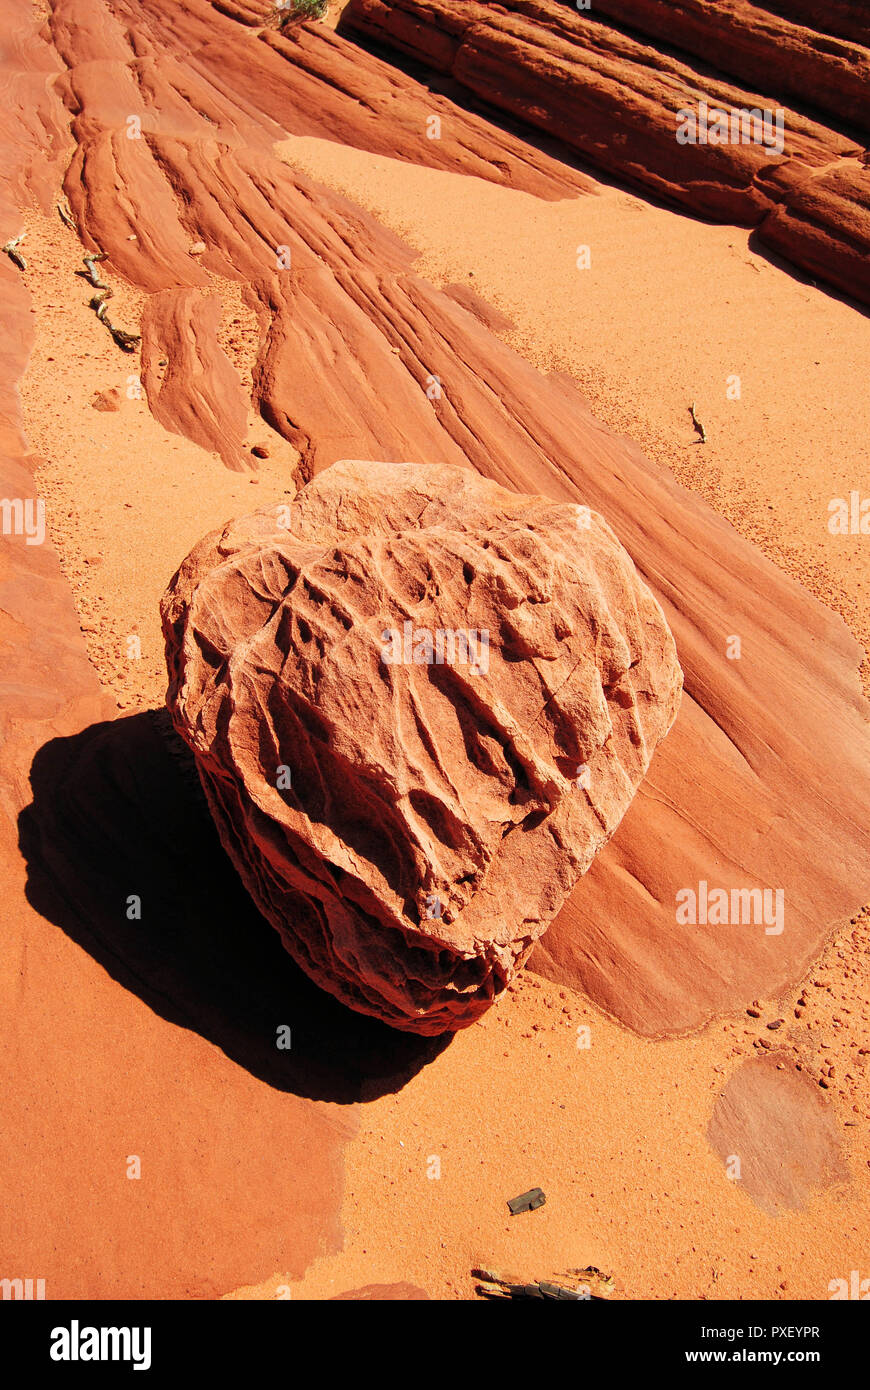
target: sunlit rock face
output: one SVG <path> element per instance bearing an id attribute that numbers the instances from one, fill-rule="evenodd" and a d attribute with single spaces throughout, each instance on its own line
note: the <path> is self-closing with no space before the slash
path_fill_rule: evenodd
<path id="1" fill-rule="evenodd" d="M 309 483 L 293 501 L 231 522 L 196 545 L 170 584 L 161 606 L 170 680 L 167 700 L 176 728 L 192 749 L 221 839 L 251 894 L 297 963 L 322 987 L 351 1007 L 407 1031 L 433 1035 L 468 1025 L 497 998 L 626 812 L 658 743 L 675 719 L 683 683 L 673 639 L 654 597 L 603 518 L 583 507 L 510 492 L 474 472 L 454 467 L 352 462 L 337 463 Z"/>

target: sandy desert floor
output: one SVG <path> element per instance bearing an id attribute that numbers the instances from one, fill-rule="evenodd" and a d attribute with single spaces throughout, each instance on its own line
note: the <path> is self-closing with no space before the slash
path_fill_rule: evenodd
<path id="1" fill-rule="evenodd" d="M 687 1037 L 638 1037 L 578 994 L 526 970 L 503 1003 L 433 1056 L 398 1088 L 348 1106 L 316 1100 L 341 1142 L 332 1156 L 342 1235 L 317 1233 L 308 1261 L 279 1263 L 274 1244 L 244 1246 L 229 1283 L 211 1292 L 229 1298 L 327 1298 L 362 1286 L 407 1282 L 437 1298 L 472 1298 L 476 1265 L 543 1275 L 591 1265 L 614 1276 L 617 1299 L 827 1299 L 830 1280 L 870 1270 L 870 905 L 838 924 L 806 976 L 777 998 L 761 998 Z M 860 679 L 870 696 L 870 553 L 866 536 L 832 536 L 827 529 L 828 500 L 867 485 L 869 320 L 866 312 L 756 250 L 747 231 L 699 222 L 605 181 L 591 195 L 550 202 L 458 172 L 424 167 L 311 136 L 285 136 L 273 146 L 278 159 L 365 209 L 415 250 L 414 271 L 436 286 L 466 284 L 505 317 L 497 335 L 543 373 L 568 373 L 602 422 L 631 439 L 843 619 L 866 653 Z M 161 425 L 129 384 L 135 371 L 88 309 L 78 239 L 57 217 L 31 206 L 25 213 L 33 345 L 20 387 L 23 427 L 47 504 L 49 529 L 99 683 L 119 717 L 162 705 L 166 684 L 158 604 L 169 578 L 196 540 L 230 516 L 295 495 L 298 452 L 251 411 L 245 445 L 265 448 L 254 472 L 230 471 L 216 455 Z M 252 381 L 258 341 L 257 318 L 234 282 L 208 272 L 223 309 L 218 341 L 246 385 Z M 717 1098 L 752 1058 L 770 1078 L 746 1105 L 744 1139 L 752 1181 L 730 1181 L 724 1160 L 738 1123 Z M 267 1083 L 249 1076 L 217 1086 L 213 1110 L 229 1130 L 255 1122 Z M 224 1226 L 222 1184 L 233 1161 L 230 1139 L 199 1205 L 197 1221 Z M 95 1028 L 110 1015 L 123 988 L 88 960 Z M 116 280 L 116 321 L 136 324 L 143 302 L 137 289 Z M 505 1200 L 537 1184 L 548 1194 L 542 1210 L 512 1219 Z M 154 1061 L 170 1077 L 179 1024 L 157 1019 L 165 1045 Z M 33 1097 L 44 1129 L 60 1100 L 47 1088 Z M 190 1156 L 209 1141 L 209 1115 L 179 1147 Z M 208 1072 L 219 1049 L 198 1038 L 195 1071 Z M 705 446 L 692 431 L 690 401 L 707 429 Z M 171 1296 L 201 1287 L 180 1274 Z M 95 395 L 114 392 L 114 409 L 95 408 Z M 179 1042 L 181 1088 L 192 1065 Z M 127 660 L 128 641 L 138 635 L 142 659 Z M 590 247 L 591 267 L 577 268 L 579 245 Z M 731 375 L 740 376 L 740 400 L 725 394 Z M 124 1205 L 119 1197 L 110 1219 L 124 1229 Z M 591 1047 L 578 1048 L 579 1026 L 591 1028 Z M 273 1092 L 262 1113 L 270 1116 L 285 1098 Z M 185 1133 L 182 1104 L 168 1121 Z M 252 1180 L 268 1188 L 269 1163 Z M 81 951 L 64 938 L 63 957 Z"/>

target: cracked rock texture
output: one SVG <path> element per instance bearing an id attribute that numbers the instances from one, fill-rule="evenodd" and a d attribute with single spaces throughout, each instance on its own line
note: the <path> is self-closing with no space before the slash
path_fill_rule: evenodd
<path id="1" fill-rule="evenodd" d="M 192 748 L 220 837 L 250 892 L 302 969 L 347 1005 L 407 1031 L 435 1034 L 468 1025 L 499 996 L 624 815 L 659 743 L 676 717 L 683 682 L 675 645 L 658 603 L 605 521 L 584 507 L 519 495 L 460 467 L 344 461 L 309 482 L 290 507 L 256 512 L 205 538 L 182 565 L 162 602 L 170 682 L 167 700 L 176 728 Z"/>

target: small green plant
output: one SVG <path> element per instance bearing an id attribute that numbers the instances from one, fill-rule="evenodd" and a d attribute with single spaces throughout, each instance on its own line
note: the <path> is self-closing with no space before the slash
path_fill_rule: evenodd
<path id="1" fill-rule="evenodd" d="M 325 18 L 328 11 L 328 0 L 277 0 L 274 9 L 278 17 L 279 27 L 289 22 Z"/>

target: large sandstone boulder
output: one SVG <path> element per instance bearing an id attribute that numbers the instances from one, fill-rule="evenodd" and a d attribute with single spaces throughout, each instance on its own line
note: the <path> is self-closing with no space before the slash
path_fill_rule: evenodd
<path id="1" fill-rule="evenodd" d="M 677 711 L 683 681 L 673 640 L 658 604 L 603 518 L 583 507 L 514 494 L 470 471 L 454 467 L 341 462 L 310 481 L 289 507 L 268 509 L 229 523 L 197 544 L 172 581 L 162 604 L 170 680 L 167 700 L 176 728 L 192 749 L 222 841 L 254 899 L 296 961 L 317 983 L 353 1008 L 410 1031 L 432 1035 L 469 1024 L 500 994 L 621 819 Z"/>

